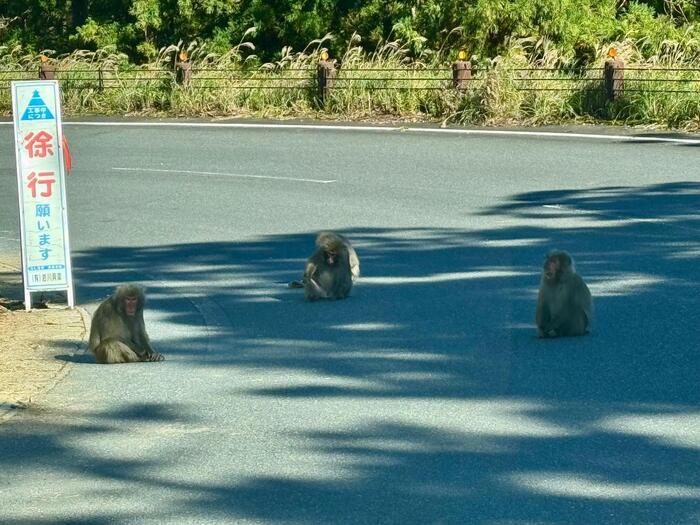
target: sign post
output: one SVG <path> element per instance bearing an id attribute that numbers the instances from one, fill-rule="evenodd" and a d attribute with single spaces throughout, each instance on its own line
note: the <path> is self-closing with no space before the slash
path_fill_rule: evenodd
<path id="1" fill-rule="evenodd" d="M 11 84 L 12 95 L 20 218 L 21 247 L 25 304 L 26 310 L 31 310 L 31 292 L 66 290 L 69 308 L 74 306 L 65 185 L 64 142 L 62 130 L 59 86 L 56 80 L 16 81 Z"/>

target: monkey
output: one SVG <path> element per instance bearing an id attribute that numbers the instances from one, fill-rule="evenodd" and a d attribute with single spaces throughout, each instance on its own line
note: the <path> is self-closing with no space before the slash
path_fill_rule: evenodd
<path id="1" fill-rule="evenodd" d="M 592 315 L 592 299 L 590 291 L 582 278 L 576 273 L 571 256 L 566 251 L 554 250 L 547 254 L 544 263 L 536 310 L 535 320 L 539 337 L 576 336 L 584 335 L 588 330 Z"/>
<path id="2" fill-rule="evenodd" d="M 360 262 L 355 249 L 347 238 L 335 232 L 329 231 L 324 231 L 318 234 L 316 241 L 316 246 L 319 247 L 328 243 L 332 243 L 338 241 L 343 243 L 348 252 L 351 272 L 353 282 L 357 280 L 360 276 Z"/>
<path id="3" fill-rule="evenodd" d="M 302 281 L 292 281 L 288 286 L 293 287 L 303 287 L 305 291 L 305 300 L 314 301 L 318 299 L 342 299 L 348 296 L 355 280 L 360 276 L 360 262 L 356 252 L 349 241 L 344 237 L 334 232 L 328 231 L 319 232 L 315 242 L 316 250 L 307 260 L 304 275 Z"/>
<path id="4" fill-rule="evenodd" d="M 102 302 L 95 312 L 92 319 L 89 340 L 89 349 L 95 355 L 97 363 L 106 364 L 141 362 L 155 362 L 164 360 L 163 355 L 154 351 L 151 346 L 145 327 L 143 316 L 143 310 L 145 302 L 145 291 L 139 286 L 130 284 L 117 287 L 113 295 Z"/>

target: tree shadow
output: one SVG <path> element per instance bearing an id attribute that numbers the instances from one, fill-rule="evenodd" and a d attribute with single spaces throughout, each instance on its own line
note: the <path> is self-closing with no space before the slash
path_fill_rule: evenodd
<path id="1" fill-rule="evenodd" d="M 17 473 L 30 470 L 45 460 L 58 473 L 86 467 L 95 479 L 134 485 L 149 494 L 175 493 L 168 510 L 150 508 L 148 519 L 167 519 L 171 512 L 198 520 L 316 523 L 612 523 L 616 524 L 695 523 L 700 517 L 699 437 L 697 433 L 700 360 L 695 318 L 700 306 L 698 273 L 700 184 L 689 182 L 643 186 L 524 193 L 482 213 L 497 220 L 494 229 L 444 228 L 356 228 L 343 231 L 359 249 L 363 275 L 348 300 L 307 304 L 299 291 L 286 288 L 286 282 L 299 277 L 316 232 L 267 236 L 243 242 L 93 249 L 76 254 L 74 261 L 81 301 L 97 301 L 119 283 L 139 279 L 149 285 L 149 318 L 166 327 L 156 346 L 168 356 L 167 365 L 213 384 L 230 406 L 279 407 L 318 411 L 318 421 L 293 427 L 259 427 L 286 443 L 270 461 L 278 468 L 252 473 L 238 470 L 239 441 L 218 441 L 222 464 L 206 482 L 155 475 L 176 460 L 197 469 L 196 439 L 161 437 L 163 453 L 134 461 L 98 459 L 95 464 L 81 465 L 80 449 L 69 445 L 77 433 L 116 433 L 131 421 L 162 421 L 176 413 L 185 427 L 208 415 L 206 398 L 164 412 L 157 407 L 113 410 L 92 425 L 64 424 L 49 435 L 15 421 L 9 434 L 0 434 L 0 447 L 9 451 L 0 464 Z M 593 292 L 597 312 L 590 336 L 539 341 L 532 326 L 541 259 L 552 246 L 569 250 Z M 319 465 L 316 473 L 287 471 L 287 453 Z M 168 396 L 173 387 L 150 381 L 152 396 Z M 338 422 L 322 419 L 335 409 Z M 29 457 L 33 450 L 41 450 L 39 460 Z"/>
<path id="2" fill-rule="evenodd" d="M 343 232 L 354 241 L 362 258 L 362 277 L 348 300 L 330 303 L 305 304 L 299 291 L 286 289 L 286 282 L 299 277 L 315 233 L 271 236 L 244 243 L 210 243 L 132 248 L 107 248 L 79 253 L 74 259 L 82 299 L 108 295 L 114 284 L 144 276 L 151 293 L 150 305 L 169 326 L 180 327 L 184 336 L 165 341 L 161 350 L 179 360 L 206 365 L 305 371 L 334 377 L 367 379 L 370 386 L 306 385 L 259 390 L 260 395 L 312 396 L 429 397 L 467 398 L 505 394 L 551 398 L 662 402 L 699 400 L 688 374 L 699 362 L 692 349 L 697 341 L 684 316 L 698 310 L 697 279 L 688 267 L 698 258 L 698 214 L 700 185 L 688 182 L 633 188 L 601 188 L 524 194 L 484 213 L 522 220 L 522 224 L 483 231 L 429 228 L 400 229 L 360 228 Z M 583 337 L 542 342 L 534 337 L 533 316 L 542 255 L 555 246 L 573 253 L 579 270 L 594 291 L 596 313 L 591 335 Z M 216 318 L 208 334 L 194 335 L 190 328 L 199 326 L 208 310 Z"/>
<path id="3" fill-rule="evenodd" d="M 16 524 L 74 523 L 89 525 L 101 525 L 109 523 L 132 523 L 143 514 L 126 511 L 111 513 L 102 506 L 87 502 L 90 511 L 81 516 L 54 504 L 62 501 L 60 494 L 68 494 L 70 509 L 74 479 L 85 478 L 90 493 L 103 480 L 127 485 L 124 490 L 115 491 L 113 495 L 125 494 L 132 499 L 136 494 L 131 486 L 146 472 L 162 464 L 164 459 L 155 454 L 145 459 L 139 455 L 134 457 L 132 451 L 117 450 L 116 443 L 127 428 L 139 434 L 143 429 L 191 425 L 197 422 L 186 406 L 172 403 L 145 402 L 125 404 L 109 411 L 91 410 L 53 410 L 49 413 L 36 406 L 26 409 L 25 417 L 12 419 L 3 425 L 0 434 L 0 446 L 13 453 L 0 456 L 0 467 L 5 481 L 12 479 L 19 488 L 14 502 L 4 501 L 2 522 Z M 20 510 L 33 507 L 33 500 L 24 497 L 48 478 L 54 487 L 54 493 L 43 496 L 40 510 L 30 517 Z M 115 444 L 112 449 L 88 445 L 89 440 Z M 147 434 L 143 433 L 138 447 L 143 450 L 147 443 Z"/>
<path id="4" fill-rule="evenodd" d="M 700 143 L 697 143 L 697 134 L 681 132 L 663 131 L 652 131 L 650 132 L 634 133 L 635 140 L 634 144 L 646 143 L 645 139 L 649 139 L 649 143 L 654 143 L 658 144 L 659 141 L 654 139 L 677 140 L 691 140 L 696 142 L 685 142 L 687 143 L 680 142 L 675 144 L 687 147 L 699 147 Z"/>
<path id="5" fill-rule="evenodd" d="M 207 509 L 221 518 L 231 513 L 268 522 L 333 523 L 621 523 L 690 523 L 698 514 L 699 477 L 692 465 L 699 459 L 698 451 L 654 443 L 643 438 L 596 431 L 594 421 L 590 428 L 568 436 L 489 435 L 466 432 L 436 432 L 434 428 L 407 424 L 379 422 L 352 431 L 310 434 L 312 447 L 321 454 L 339 459 L 351 473 L 344 480 L 260 477 L 243 484 L 230 483 L 205 488 L 185 505 Z M 670 457 L 679 462 L 679 469 L 670 474 L 665 468 Z M 550 420 L 558 418 L 561 414 L 540 412 L 533 414 Z"/>
<path id="6" fill-rule="evenodd" d="M 600 220 L 653 218 L 676 227 L 692 228 L 700 226 L 700 218 L 697 213 L 700 185 L 696 182 L 672 182 L 639 187 L 613 186 L 585 189 L 557 190 L 532 192 L 518 195 L 512 198 L 510 202 L 484 211 L 484 215 L 508 215 L 526 218 L 533 217 L 551 219 L 566 217 L 574 217 L 584 212 Z M 547 215 L 543 217 L 542 207 L 549 206 Z M 633 230 L 635 234 L 644 232 Z"/>
<path id="7" fill-rule="evenodd" d="M 54 358 L 61 361 L 73 363 L 89 363 L 94 364 L 95 360 L 94 356 L 88 354 L 83 352 L 84 353 L 64 354 L 60 354 L 55 356 Z"/>
<path id="8" fill-rule="evenodd" d="M 176 523 L 252 521 L 270 523 L 512 523 L 621 524 L 694 523 L 699 515 L 700 475 L 695 467 L 700 451 L 689 442 L 653 431 L 668 423 L 668 417 L 682 417 L 690 407 L 663 408 L 590 406 L 507 400 L 497 406 L 476 402 L 446 408 L 452 414 L 434 414 L 437 423 L 448 423 L 449 428 L 410 422 L 410 402 L 388 418 L 369 417 L 364 424 L 330 431 L 316 430 L 286 435 L 296 454 L 305 452 L 313 456 L 313 465 L 335 465 L 319 469 L 316 475 L 240 475 L 235 461 L 219 469 L 202 461 L 202 456 L 187 450 L 197 442 L 178 437 L 177 442 L 160 442 L 148 456 L 132 457 L 119 442 L 125 428 L 147 435 L 148 429 L 182 430 L 202 422 L 193 416 L 194 406 L 157 403 L 127 405 L 105 412 L 53 414 L 49 419 L 10 423 L 0 435 L 0 445 L 17 455 L 0 457 L 6 478 L 25 488 L 35 472 L 70 480 L 83 479 L 92 487 L 110 486 L 109 496 L 99 508 L 90 504 L 75 518 L 62 520 L 45 518 L 19 519 L 12 511 L 3 523 L 133 523 L 138 520 Z M 141 499 L 161 503 L 140 507 L 138 512 L 110 512 L 116 500 L 132 498 L 135 490 Z M 175 464 L 210 471 L 206 481 L 162 474 Z M 42 515 L 65 511 L 53 496 L 42 503 Z M 221 443 L 221 454 L 234 454 L 236 444 Z M 115 444 L 108 454 L 89 440 Z M 638 421 L 622 429 L 614 418 Z M 285 470 L 286 457 L 281 457 L 274 470 Z M 6 510 L 16 511 L 11 502 Z"/>

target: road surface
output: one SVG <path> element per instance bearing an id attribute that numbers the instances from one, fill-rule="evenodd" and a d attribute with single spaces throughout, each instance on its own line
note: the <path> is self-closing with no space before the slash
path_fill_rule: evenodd
<path id="1" fill-rule="evenodd" d="M 700 522 L 700 330 L 700 147 L 695 143 L 555 136 L 448 134 L 411 130 L 316 129 L 265 127 L 67 124 L 75 168 L 68 180 L 69 215 L 77 302 L 91 311 L 118 283 L 138 281 L 149 289 L 146 320 L 154 346 L 168 357 L 165 363 L 108 367 L 68 350 L 62 358 L 74 362 L 73 371 L 35 408 L 0 426 L 0 521 L 4 524 L 386 524 L 688 524 Z M 590 336 L 538 341 L 532 324 L 539 271 L 545 252 L 554 247 L 570 250 L 594 295 L 596 316 Z M 299 277 L 319 229 L 337 229 L 354 241 L 364 275 L 346 301 L 308 304 L 285 283 Z M 0 125 L 0 250 L 17 250 L 17 208 L 11 126 Z"/>

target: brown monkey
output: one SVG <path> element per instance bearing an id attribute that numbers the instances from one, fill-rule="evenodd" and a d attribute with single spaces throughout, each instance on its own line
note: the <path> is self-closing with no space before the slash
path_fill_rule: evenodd
<path id="1" fill-rule="evenodd" d="M 324 231 L 317 236 L 316 243 L 317 250 L 308 259 L 302 281 L 294 281 L 290 283 L 290 287 L 304 287 L 306 300 L 313 301 L 319 299 L 341 299 L 348 296 L 354 281 L 360 274 L 360 266 L 359 259 L 350 242 L 342 236 L 334 232 Z"/>
<path id="2" fill-rule="evenodd" d="M 536 311 L 536 323 L 539 337 L 575 336 L 584 335 L 591 320 L 592 312 L 592 300 L 590 292 L 584 281 L 575 271 L 571 256 L 565 251 L 553 250 L 545 258 Z"/>
<path id="3" fill-rule="evenodd" d="M 344 244 L 348 252 L 351 272 L 353 283 L 360 275 L 360 262 L 355 249 L 347 238 L 337 233 L 330 231 L 323 231 L 317 236 L 316 243 L 317 248 L 336 242 L 340 242 Z"/>
<path id="4" fill-rule="evenodd" d="M 89 348 L 94 354 L 98 363 L 105 364 L 124 363 L 148 361 L 162 361 L 164 357 L 152 349 L 145 327 L 143 316 L 143 309 L 145 302 L 145 297 L 143 289 L 135 284 L 119 286 L 113 295 L 102 302 L 95 312 L 92 319 L 89 341 Z"/>

